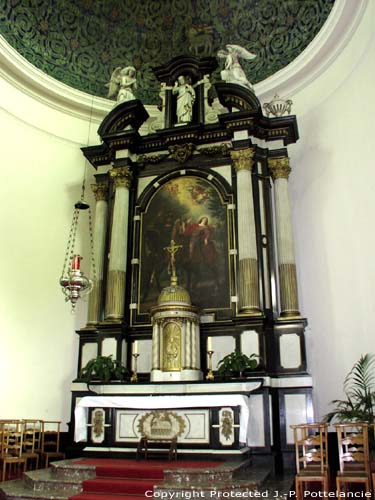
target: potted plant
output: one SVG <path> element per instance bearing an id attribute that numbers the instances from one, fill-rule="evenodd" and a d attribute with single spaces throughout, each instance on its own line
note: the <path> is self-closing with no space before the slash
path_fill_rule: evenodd
<path id="1" fill-rule="evenodd" d="M 223 376 L 234 375 L 238 374 L 241 379 L 244 372 L 253 370 L 257 368 L 258 364 L 257 356 L 254 352 L 249 356 L 237 350 L 223 357 L 218 363 L 218 373 Z"/>
<path id="2" fill-rule="evenodd" d="M 127 368 L 119 361 L 112 359 L 112 355 L 108 356 L 98 356 L 92 359 L 81 369 L 79 377 L 82 381 L 86 382 L 88 389 L 90 390 L 89 383 L 96 382 L 108 383 L 111 380 L 124 380 L 128 372 Z"/>
<path id="3" fill-rule="evenodd" d="M 353 421 L 374 423 L 375 419 L 374 410 L 375 412 L 375 358 L 373 354 L 367 354 L 361 356 L 359 360 L 355 363 L 347 375 L 344 381 L 344 391 L 347 399 L 342 400 L 338 399 L 332 401 L 331 404 L 335 404 L 336 408 L 323 417 L 326 422 L 330 422 L 334 420 L 338 422 L 349 422 Z"/>
<path id="4" fill-rule="evenodd" d="M 344 392 L 347 399 L 336 399 L 330 403 L 336 405 L 334 409 L 324 416 L 323 420 L 328 423 L 335 421 L 339 423 L 354 422 L 366 422 L 373 425 L 375 421 L 375 358 L 373 354 L 368 353 L 361 356 L 359 360 L 355 363 L 347 375 L 344 380 Z M 371 461 L 371 469 L 375 471 L 375 465 L 373 459 L 375 452 L 375 444 L 373 431 L 369 431 L 368 436 Z"/>

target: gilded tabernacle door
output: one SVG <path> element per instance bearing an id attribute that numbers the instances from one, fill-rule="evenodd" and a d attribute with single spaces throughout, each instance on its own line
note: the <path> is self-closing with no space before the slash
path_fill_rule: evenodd
<path id="1" fill-rule="evenodd" d="M 137 317 L 141 323 L 148 322 L 150 308 L 156 305 L 159 294 L 164 287 L 169 285 L 171 272 L 168 254 L 165 249 L 173 239 L 180 248 L 176 255 L 176 267 L 179 284 L 188 290 L 193 304 L 205 311 L 223 315 L 227 317 L 231 315 L 232 264 L 230 255 L 231 235 L 233 230 L 232 211 L 228 209 L 232 201 L 231 195 L 222 194 L 216 184 L 199 175 L 187 175 L 175 177 L 162 184 L 154 191 L 140 215 L 140 261 L 137 280 L 138 284 Z"/>

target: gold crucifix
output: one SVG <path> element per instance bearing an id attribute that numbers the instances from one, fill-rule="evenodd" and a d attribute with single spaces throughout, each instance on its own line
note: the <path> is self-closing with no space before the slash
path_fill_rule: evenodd
<path id="1" fill-rule="evenodd" d="M 177 284 L 177 278 L 175 262 L 175 255 L 180 248 L 182 248 L 182 245 L 176 245 L 174 240 L 171 240 L 170 245 L 169 247 L 164 247 L 164 251 L 165 250 L 169 253 L 170 257 L 171 280 L 171 286 L 176 286 Z"/>

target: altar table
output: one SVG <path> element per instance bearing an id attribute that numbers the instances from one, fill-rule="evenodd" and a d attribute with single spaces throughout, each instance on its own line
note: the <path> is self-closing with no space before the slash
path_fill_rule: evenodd
<path id="1" fill-rule="evenodd" d="M 240 406 L 240 417 L 239 442 L 248 444 L 248 430 L 250 413 L 249 408 L 249 396 L 234 394 L 222 394 L 206 395 L 156 396 L 87 396 L 80 399 L 75 408 L 75 442 L 87 441 L 88 411 L 89 407 L 104 408 L 123 408 L 148 410 L 153 409 L 190 408 L 233 407 Z"/>

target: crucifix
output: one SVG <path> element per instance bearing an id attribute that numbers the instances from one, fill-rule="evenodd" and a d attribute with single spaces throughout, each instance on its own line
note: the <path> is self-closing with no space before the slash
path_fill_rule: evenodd
<path id="1" fill-rule="evenodd" d="M 169 253 L 170 257 L 170 261 L 171 277 L 171 286 L 176 286 L 177 284 L 177 279 L 175 261 L 175 255 L 180 248 L 182 248 L 182 245 L 176 245 L 174 240 L 171 240 L 170 245 L 169 247 L 164 247 L 164 251 L 165 250 Z"/>

